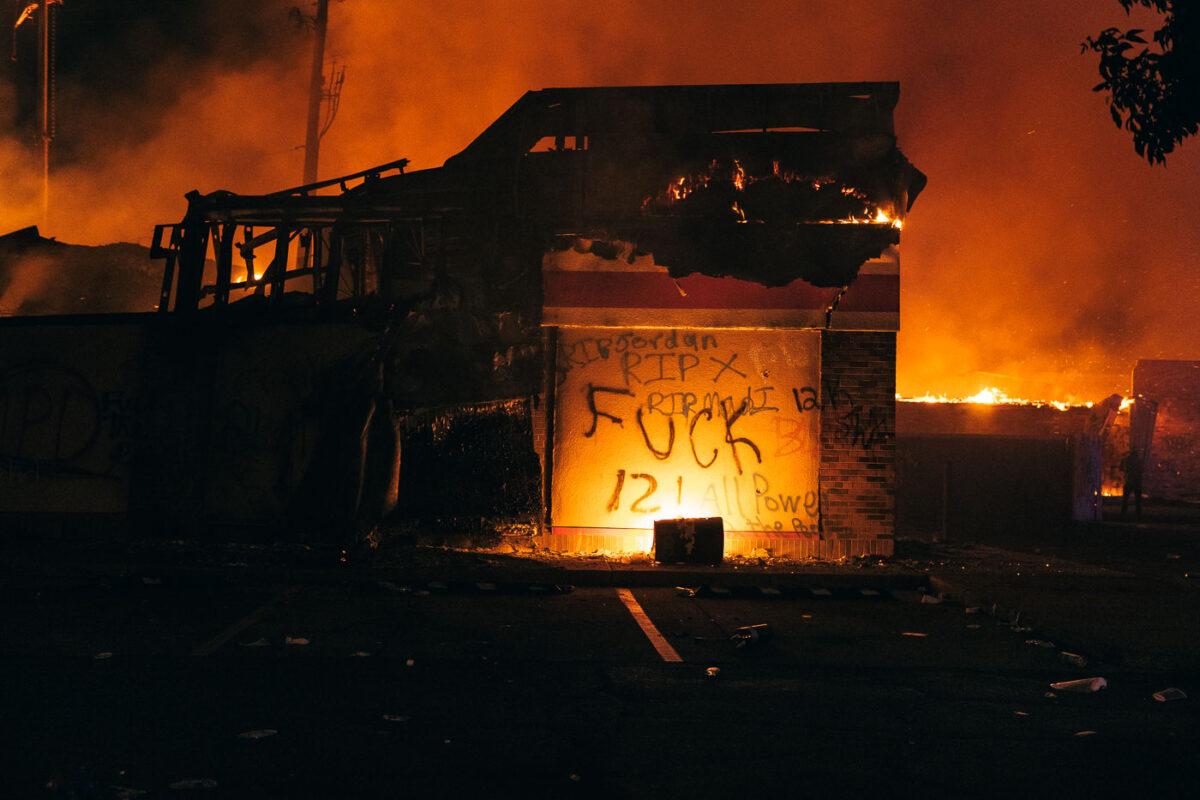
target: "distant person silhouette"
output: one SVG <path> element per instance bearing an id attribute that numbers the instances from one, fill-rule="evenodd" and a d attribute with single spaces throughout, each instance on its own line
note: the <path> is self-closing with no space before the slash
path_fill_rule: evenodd
<path id="1" fill-rule="evenodd" d="M 1129 497 L 1133 494 L 1135 509 L 1135 516 L 1140 519 L 1141 511 L 1141 504 L 1143 465 L 1140 457 L 1135 451 L 1131 451 L 1120 461 L 1120 468 L 1124 477 L 1121 510 L 1122 517 L 1126 516 Z"/>

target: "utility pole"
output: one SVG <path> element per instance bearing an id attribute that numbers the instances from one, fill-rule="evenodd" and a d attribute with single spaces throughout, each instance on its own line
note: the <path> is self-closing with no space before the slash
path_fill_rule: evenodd
<path id="1" fill-rule="evenodd" d="M 324 93 L 323 61 L 328 17 L 328 0 L 317 0 L 317 9 L 313 24 L 313 55 L 311 68 L 308 104 L 303 185 L 317 182 L 317 175 L 319 151 L 321 111 L 321 104 Z"/>
<path id="2" fill-rule="evenodd" d="M 42 222 L 43 230 L 47 229 L 48 225 L 50 186 L 50 158 L 51 142 L 55 134 L 55 78 L 54 74 L 55 56 L 54 48 L 56 41 L 54 19 L 54 7 L 60 4 L 62 0 L 45 0 L 39 24 L 41 48 L 40 70 L 41 80 L 41 100 L 42 110 L 41 127 L 43 180 L 42 181 Z"/>
<path id="3" fill-rule="evenodd" d="M 55 90 L 56 32 L 54 7 L 62 4 L 62 0 L 41 0 L 28 3 L 18 17 L 14 25 L 14 46 L 12 60 L 16 61 L 16 30 L 37 11 L 41 11 L 38 21 L 39 59 L 38 65 L 40 117 L 39 131 L 42 153 L 41 227 L 44 232 L 48 224 L 50 185 L 50 158 L 51 142 L 55 135 Z"/>

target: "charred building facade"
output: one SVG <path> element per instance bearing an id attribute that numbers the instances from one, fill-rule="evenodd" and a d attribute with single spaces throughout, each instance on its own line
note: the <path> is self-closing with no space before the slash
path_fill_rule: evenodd
<path id="1" fill-rule="evenodd" d="M 654 519 L 693 516 L 724 517 L 728 551 L 833 556 L 891 552 L 894 525 L 895 338 L 899 323 L 899 242 L 901 221 L 926 181 L 897 149 L 892 117 L 899 86 L 891 83 L 557 88 L 529 92 L 443 167 L 408 172 L 404 161 L 271 195 L 191 194 L 184 220 L 157 228 L 153 254 L 167 262 L 158 313 L 131 327 L 124 360 L 130 407 L 142 409 L 121 473 L 131 518 L 186 516 L 206 524 L 306 526 L 353 536 L 398 502 L 397 513 L 443 518 L 513 518 L 539 522 L 552 550 L 647 550 Z"/>

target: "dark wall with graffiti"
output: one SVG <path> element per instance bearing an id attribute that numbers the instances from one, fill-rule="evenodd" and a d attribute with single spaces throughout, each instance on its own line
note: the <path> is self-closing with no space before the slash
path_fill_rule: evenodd
<path id="1" fill-rule="evenodd" d="M 358 324 L 239 324 L 228 319 L 185 320 L 169 315 L 112 315 L 94 318 L 4 319 L 0 350 L 0 511 L 32 517 L 118 517 L 143 536 L 253 536 L 321 541 L 348 541 L 388 512 L 395 501 L 398 441 L 391 402 L 381 390 L 380 367 L 372 358 L 379 332 Z"/>

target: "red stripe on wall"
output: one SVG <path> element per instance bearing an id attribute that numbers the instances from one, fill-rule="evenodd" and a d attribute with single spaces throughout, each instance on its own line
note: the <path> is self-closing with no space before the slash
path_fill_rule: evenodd
<path id="1" fill-rule="evenodd" d="M 636 272 L 545 271 L 544 276 L 544 305 L 548 307 L 603 308 L 724 309 L 826 309 L 837 296 L 839 289 L 816 287 L 800 279 L 781 287 L 769 287 L 743 280 L 695 275 L 673 281 L 667 274 Z M 899 281 L 897 275 L 861 275 L 849 289 L 839 305 L 839 310 L 876 311 L 897 311 L 899 303 Z"/>

